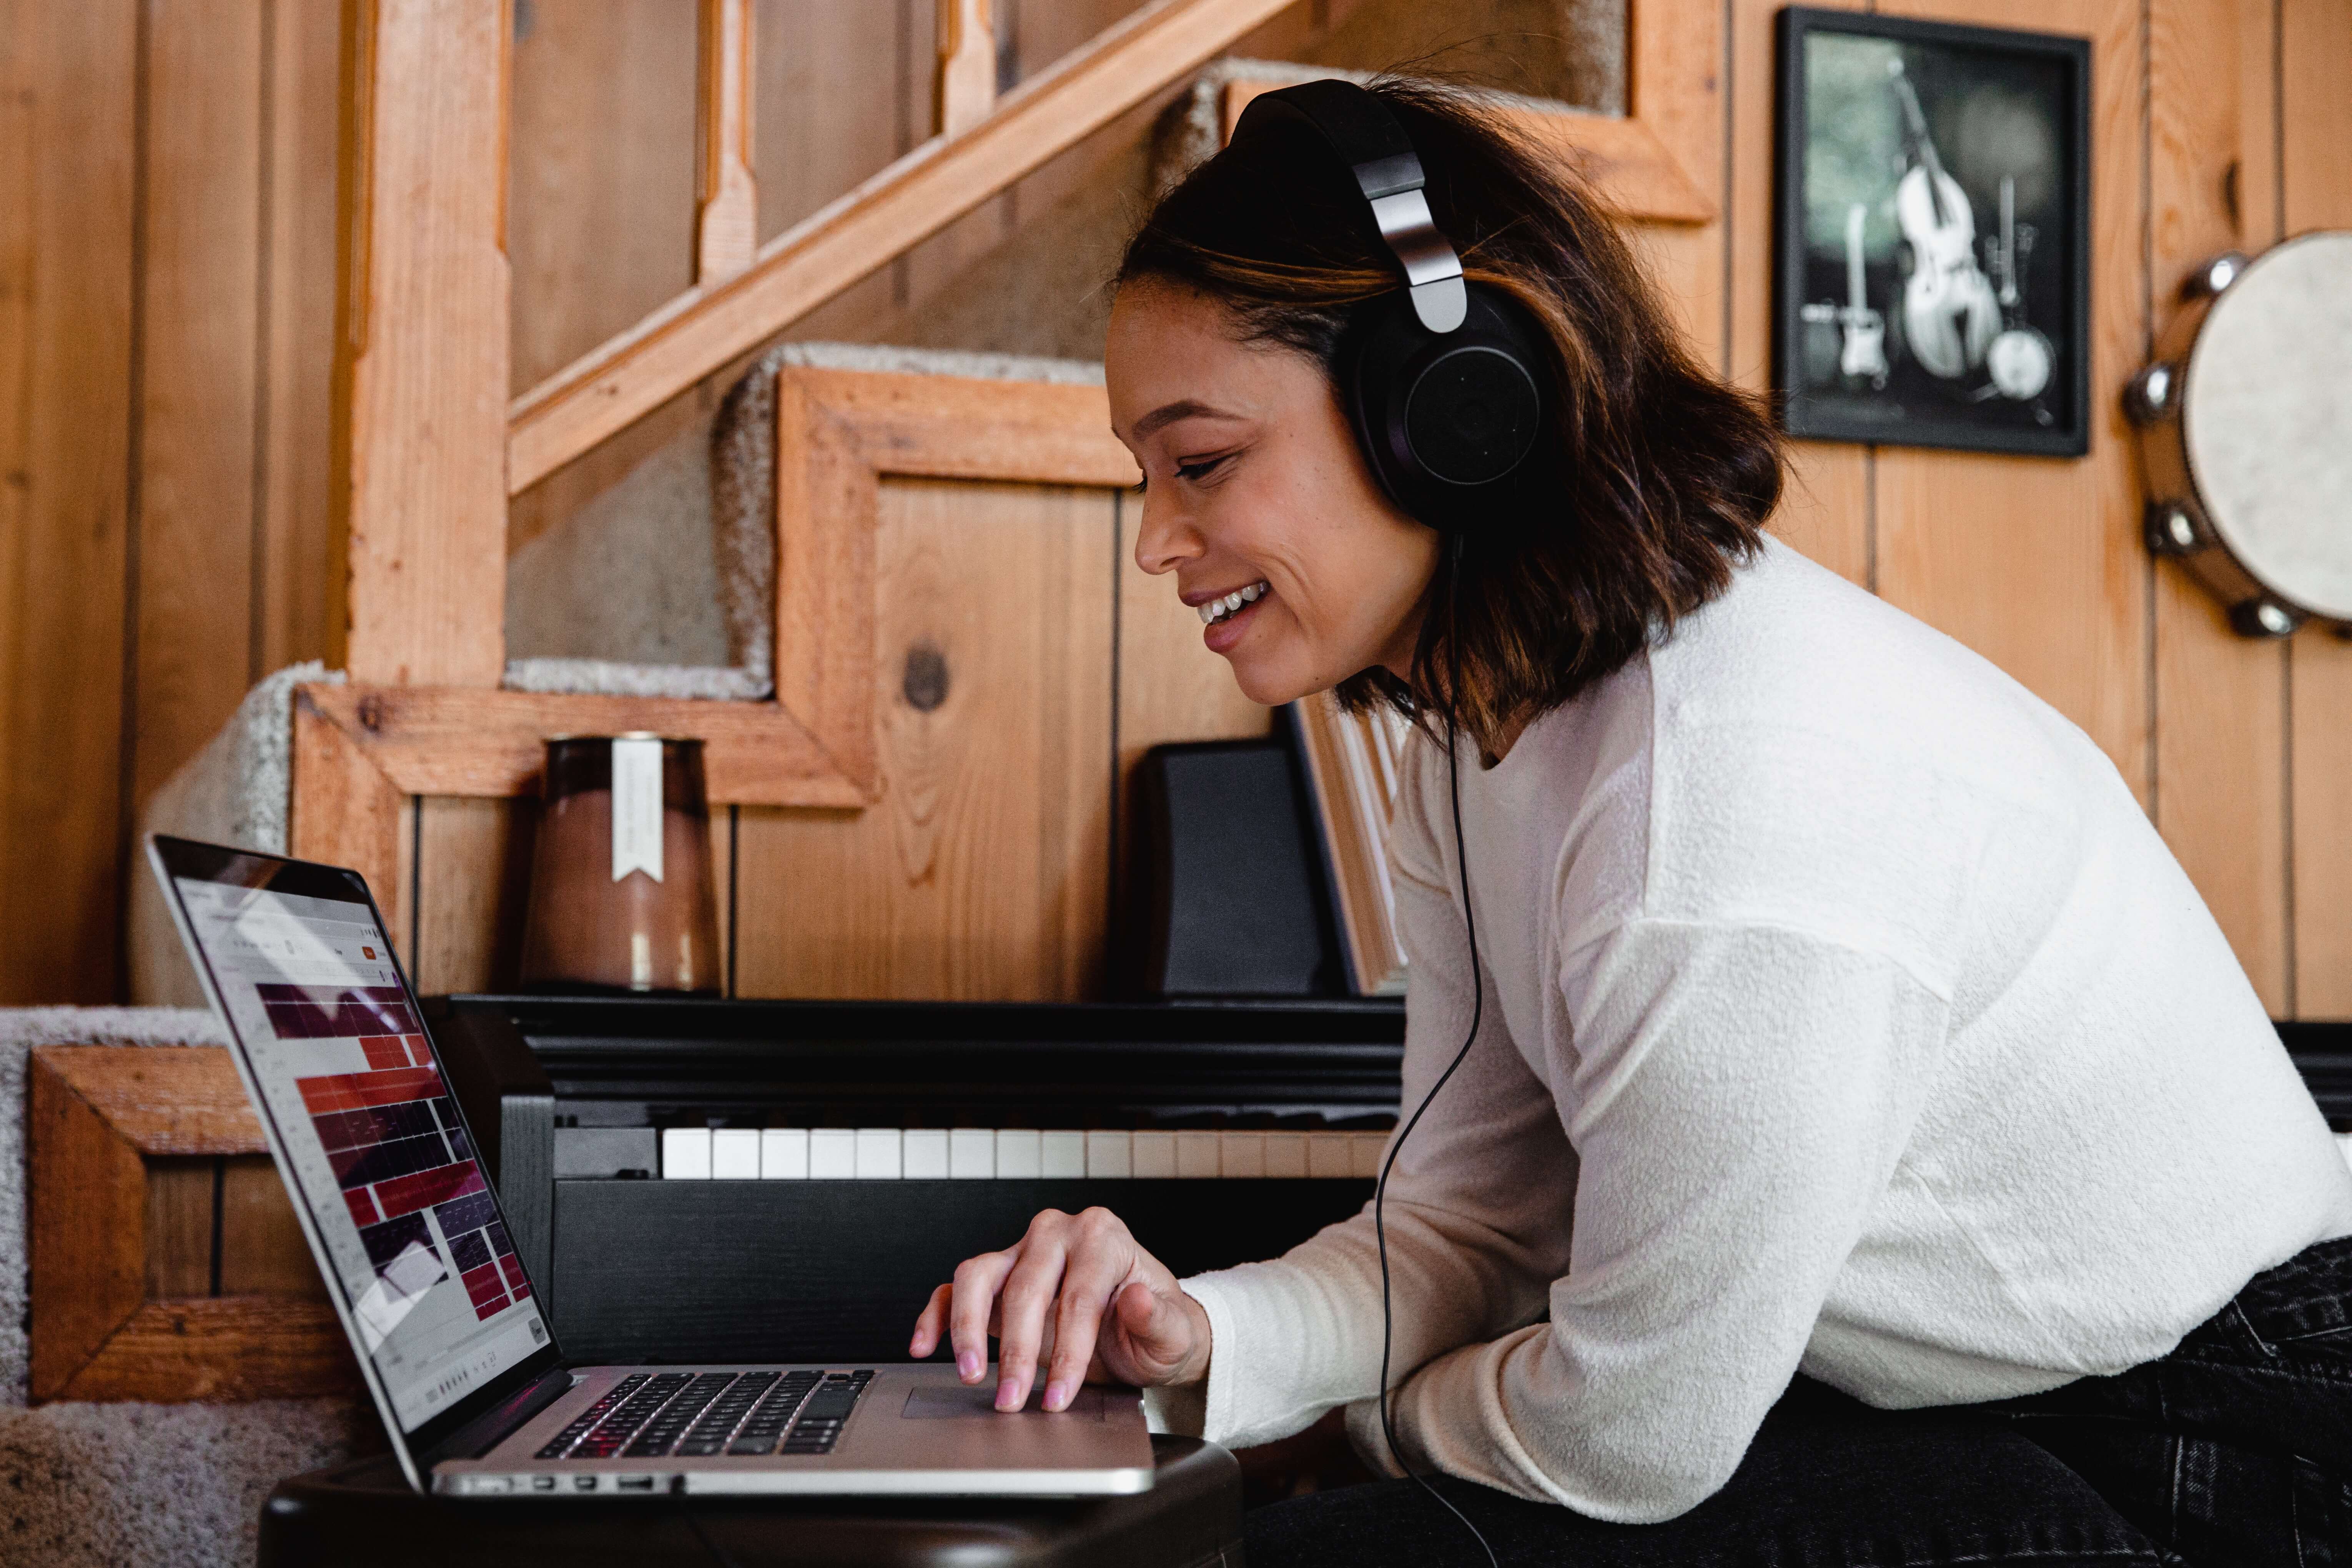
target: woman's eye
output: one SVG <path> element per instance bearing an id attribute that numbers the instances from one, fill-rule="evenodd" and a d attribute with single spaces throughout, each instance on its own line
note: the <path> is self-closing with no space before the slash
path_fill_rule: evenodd
<path id="1" fill-rule="evenodd" d="M 1178 478 L 1189 481 L 1199 479 L 1226 461 L 1228 455 L 1177 465 L 1174 471 Z"/>

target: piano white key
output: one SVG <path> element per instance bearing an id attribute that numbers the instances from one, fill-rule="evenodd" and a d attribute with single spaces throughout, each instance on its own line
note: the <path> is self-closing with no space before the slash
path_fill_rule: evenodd
<path id="1" fill-rule="evenodd" d="M 907 1129 L 902 1135 L 902 1172 L 905 1179 L 945 1179 L 949 1174 L 949 1134 L 944 1129 Z"/>
<path id="2" fill-rule="evenodd" d="M 711 1173 L 711 1142 L 709 1130 L 703 1128 L 672 1128 L 664 1130 L 662 1139 L 662 1174 L 665 1179 L 709 1179 Z"/>
<path id="3" fill-rule="evenodd" d="M 1096 1130 L 1086 1133 L 1086 1174 L 1092 1178 L 1129 1178 L 1132 1174 L 1132 1140 L 1129 1131 Z"/>
<path id="4" fill-rule="evenodd" d="M 1175 1132 L 1176 1174 L 1183 1178 L 1216 1178 L 1220 1173 L 1220 1132 L 1204 1130 L 1186 1130 Z"/>
<path id="5" fill-rule="evenodd" d="M 949 1176 L 959 1179 L 995 1177 L 998 1132 L 986 1129 L 953 1129 L 949 1135 Z"/>
<path id="6" fill-rule="evenodd" d="M 1266 1134 L 1262 1131 L 1226 1131 L 1220 1134 L 1220 1175 L 1226 1178 L 1244 1178 L 1262 1177 L 1266 1174 Z"/>
<path id="7" fill-rule="evenodd" d="M 810 1133 L 806 1129 L 766 1129 L 761 1131 L 761 1174 L 763 1179 L 806 1179 L 810 1173 Z"/>
<path id="8" fill-rule="evenodd" d="M 1324 1179 L 1349 1177 L 1353 1173 L 1352 1135 L 1339 1131 L 1314 1131 L 1305 1134 L 1307 1163 L 1307 1173 L 1311 1177 Z"/>
<path id="9" fill-rule="evenodd" d="M 1042 1164 L 1042 1137 L 1036 1130 L 1007 1129 L 995 1131 L 995 1175 L 1000 1179 L 1034 1178 L 1041 1174 Z"/>
<path id="10" fill-rule="evenodd" d="M 1391 1134 L 1386 1131 L 1359 1131 L 1349 1134 L 1353 1153 L 1353 1173 L 1358 1176 L 1376 1179 L 1380 1174 Z"/>
<path id="11" fill-rule="evenodd" d="M 1132 1175 L 1139 1179 L 1157 1179 L 1172 1178 L 1177 1175 L 1176 1149 L 1176 1134 L 1171 1131 L 1145 1130 L 1132 1133 Z"/>
<path id="12" fill-rule="evenodd" d="M 856 1131 L 855 1173 L 858 1179 L 898 1179 L 902 1173 L 902 1135 L 900 1130 L 893 1128 L 862 1128 Z"/>
<path id="13" fill-rule="evenodd" d="M 1040 1175 L 1046 1178 L 1083 1177 L 1086 1173 L 1086 1134 L 1078 1131 L 1047 1130 L 1040 1133 Z"/>
<path id="14" fill-rule="evenodd" d="M 823 1128 L 811 1130 L 809 1136 L 809 1176 L 813 1179 L 851 1179 L 856 1175 L 856 1133 L 849 1129 Z"/>
<path id="15" fill-rule="evenodd" d="M 1305 1135 L 1295 1131 L 1270 1131 L 1265 1134 L 1265 1174 L 1270 1178 L 1303 1178 L 1308 1174 Z"/>
<path id="16" fill-rule="evenodd" d="M 710 1132 L 709 1174 L 714 1179 L 759 1179 L 761 1168 L 761 1131 L 756 1129 L 719 1129 Z"/>

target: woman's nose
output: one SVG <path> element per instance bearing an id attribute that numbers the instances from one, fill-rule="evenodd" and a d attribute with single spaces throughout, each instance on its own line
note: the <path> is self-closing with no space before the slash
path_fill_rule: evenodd
<path id="1" fill-rule="evenodd" d="M 1136 538 L 1134 556 L 1139 566 L 1149 574 L 1163 574 L 1204 553 L 1204 542 L 1188 519 L 1173 505 L 1156 505 L 1147 493 Z"/>

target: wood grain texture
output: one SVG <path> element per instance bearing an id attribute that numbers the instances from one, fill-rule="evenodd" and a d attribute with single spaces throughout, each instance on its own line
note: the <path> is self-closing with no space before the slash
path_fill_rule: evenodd
<path id="1" fill-rule="evenodd" d="M 111 1001 L 115 986 L 125 580 L 128 554 L 135 78 L 134 8 L 11 0 L 0 16 L 0 113 L 11 130 L 0 147 L 0 1003 Z"/>
<path id="2" fill-rule="evenodd" d="M 406 795 L 423 792 L 401 790 L 352 736 L 369 731 L 370 695 L 343 687 L 303 687 L 295 695 L 288 852 L 294 857 L 356 869 L 364 878 L 383 915 L 396 950 L 404 956 L 411 952 L 408 878 L 414 848 L 414 823 Z M 346 710 L 335 699 L 351 697 Z"/>
<path id="3" fill-rule="evenodd" d="M 331 465 L 337 285 L 339 131 L 342 6 L 271 4 L 269 7 L 263 263 L 268 285 L 262 321 L 259 476 L 255 674 L 315 658 L 341 667 L 344 608 L 342 560 L 331 551 Z"/>
<path id="4" fill-rule="evenodd" d="M 698 33 L 698 165 L 695 283 L 708 285 L 744 270 L 752 261 L 757 243 L 757 196 L 752 167 L 752 101 L 756 80 L 751 0 L 702 0 Z"/>
<path id="5" fill-rule="evenodd" d="M 929 141 L 853 193 L 770 242 L 751 270 L 711 290 L 692 289 L 520 397 L 512 406 L 508 479 L 519 490 L 866 275 L 1160 89 L 1282 7 L 1282 0 L 1155 0 L 1007 97 L 995 113 L 959 137 Z"/>
<path id="6" fill-rule="evenodd" d="M 419 802 L 416 856 L 418 884 L 417 943 L 411 972 L 415 989 L 425 995 L 513 987 L 517 980 L 538 811 L 537 800 L 427 797 Z"/>
<path id="7" fill-rule="evenodd" d="M 215 1161 L 208 1158 L 164 1158 L 144 1162 L 146 1261 L 145 1295 L 150 1298 L 211 1294 L 215 1201 Z"/>
<path id="8" fill-rule="evenodd" d="M 219 1296 L 152 1300 L 140 1305 L 86 1364 L 50 1396 L 87 1401 L 230 1402 L 351 1395 L 362 1386 L 345 1333 L 328 1303 L 266 1296 Z"/>
<path id="9" fill-rule="evenodd" d="M 2136 456 L 2119 405 L 2119 387 L 2144 355 L 2138 6 L 2126 0 L 1972 0 L 1969 22 L 2087 35 L 2092 39 L 2091 243 L 2098 275 L 2092 295 L 2089 456 L 2073 460 L 2029 459 L 1886 447 L 1876 457 L 1878 589 L 1886 598 L 1990 658 L 2090 733 L 2145 803 L 2148 782 L 2147 562 L 2138 536 Z M 1951 8 L 1918 0 L 1890 0 L 1882 10 L 1954 19 Z"/>
<path id="10" fill-rule="evenodd" d="M 82 1046 L 40 1047 L 34 1055 L 57 1083 L 75 1094 L 124 1145 L 143 1157 L 214 1157 L 267 1153 L 267 1142 L 225 1047 L 141 1047 Z"/>
<path id="11" fill-rule="evenodd" d="M 1725 366 L 1729 380 L 1750 392 L 1766 393 L 1770 386 L 1774 202 L 1774 133 L 1777 90 L 1774 27 L 1780 0 L 1733 0 L 1728 31 L 1731 133 L 1726 184 L 1727 336 Z M 1843 443 L 1790 442 L 1785 492 L 1770 525 L 1774 533 L 1812 559 L 1861 586 L 1872 586 L 1870 448 Z M 1859 0 L 1848 0 L 1843 8 L 1860 9 Z"/>
<path id="12" fill-rule="evenodd" d="M 352 202 L 341 406 L 349 467 L 336 490 L 349 564 L 347 668 L 354 679 L 385 683 L 495 687 L 503 674 L 505 529 L 504 406 L 509 380 L 509 270 L 504 247 L 509 20 L 505 0 L 356 0 L 357 64 L 366 92 L 354 100 L 359 136 L 351 149 Z"/>
<path id="13" fill-rule="evenodd" d="M 326 850 L 344 842 L 375 844 L 405 815 L 404 795 L 509 797 L 535 791 L 547 736 L 568 733 L 611 733 L 641 729 L 704 739 L 709 795 L 714 802 L 856 807 L 866 798 L 796 722 L 772 704 L 543 694 L 453 688 L 359 688 L 302 687 L 298 697 L 294 831 L 299 842 Z M 388 851 L 373 849 L 377 866 L 389 868 Z"/>
<path id="14" fill-rule="evenodd" d="M 269 1155 L 225 1157 L 221 1162 L 219 1289 L 223 1296 L 257 1295 L 327 1302 L 327 1289 L 292 1207 L 287 1188 Z"/>
<path id="15" fill-rule="evenodd" d="M 745 810 L 739 824 L 736 985 L 742 995 L 1077 999 L 1099 984 L 1108 867 L 1112 506 L 1102 490 L 892 479 L 882 487 L 877 542 L 877 604 L 875 695 L 881 715 L 882 800 L 860 816 Z"/>
<path id="16" fill-rule="evenodd" d="M 2214 600 L 2172 562 L 2158 562 L 2153 593 L 2154 783 L 2149 803 L 2162 835 L 2199 889 L 2273 1016 L 2291 1008 L 2287 914 L 2285 647 L 2236 637 Z M 2179 284 L 2199 263 L 2242 243 L 2228 198 L 2230 169 L 2240 162 L 2240 20 L 2230 0 L 2154 0 L 2148 9 L 2147 249 L 2154 341 L 2161 342 L 2180 300 Z"/>
<path id="17" fill-rule="evenodd" d="M 572 0 L 532 5 L 513 44 L 507 231 L 513 293 L 509 392 L 530 384 L 694 283 L 698 247 L 699 143 L 709 129 L 698 107 L 702 50 L 697 5 L 685 0 Z"/>
<path id="18" fill-rule="evenodd" d="M 2306 630 L 2292 645 L 2294 916 L 2297 1016 L 2352 1019 L 2352 646 L 2324 632 Z M 2280 224 L 2285 233 L 2352 226 L 2352 5 L 2343 0 L 2283 0 L 2279 9 L 2283 142 L 2278 152 Z"/>
<path id="19" fill-rule="evenodd" d="M 27 1222 L 30 1284 L 31 1394 L 36 1402 L 58 1396 L 144 1300 L 147 1277 L 145 1173 L 140 1156 L 80 1094 L 51 1051 L 37 1051 L 28 1065 L 26 1130 L 28 1154 Z"/>
<path id="20" fill-rule="evenodd" d="M 249 602 L 253 563 L 262 100 L 261 8 L 250 0 L 194 0 L 150 12 L 145 138 L 147 207 L 142 274 L 143 338 L 139 386 L 139 539 L 135 563 L 130 777 L 131 812 L 206 742 L 234 710 L 253 678 Z"/>
<path id="21" fill-rule="evenodd" d="M 1627 46 L 1627 115 L 1646 128 L 1696 188 L 1708 196 L 1714 216 L 1705 224 L 1642 224 L 1633 227 L 1637 250 L 1671 302 L 1701 361 L 1720 373 L 1727 370 L 1725 309 L 1727 280 L 1722 214 L 1727 133 L 1724 87 L 1729 58 L 1723 7 L 1637 5 L 1629 7 Z"/>
<path id="22" fill-rule="evenodd" d="M 991 0 L 935 0 L 938 42 L 934 123 L 936 132 L 946 137 L 959 134 L 986 117 L 995 105 L 997 68 L 995 34 Z"/>
<path id="23" fill-rule="evenodd" d="M 174 1401 L 310 1397 L 347 1393 L 357 1385 L 349 1352 L 226 1050 L 220 1047 L 57 1047 L 36 1049 L 28 1067 L 28 1148 L 33 1399 Z M 220 1193 L 218 1295 L 215 1295 L 215 1192 Z"/>

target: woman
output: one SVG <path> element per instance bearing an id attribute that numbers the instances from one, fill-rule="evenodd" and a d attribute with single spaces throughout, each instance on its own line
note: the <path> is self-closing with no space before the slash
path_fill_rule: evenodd
<path id="1" fill-rule="evenodd" d="M 1358 187 L 1327 142 L 1267 117 L 1167 195 L 1127 251 L 1106 350 L 1114 426 L 1147 476 L 1139 564 L 1170 574 L 1249 698 L 1270 705 L 1325 689 L 1413 715 L 1422 736 L 1396 814 L 1392 864 L 1411 969 L 1403 1089 L 1409 1113 L 1455 1069 L 1392 1154 L 1381 1206 L 1270 1260 L 1179 1282 L 1107 1211 L 1039 1215 L 1019 1246 L 968 1260 L 919 1318 L 913 1354 L 950 1342 L 969 1383 L 999 1339 L 999 1407 L 1062 1406 L 1087 1376 L 1145 1384 L 1168 1423 L 1235 1447 L 1276 1439 L 1343 1405 L 1358 1451 L 1386 1474 L 1430 1473 L 1460 1521 L 1402 1479 L 1306 1497 L 1251 1515 L 1253 1563 L 1480 1561 L 1552 1563 L 2352 1562 L 2352 1180 L 2221 935 L 2106 758 L 2079 731 L 1981 659 L 1763 536 L 1782 478 L 1765 414 L 1688 358 L 1618 237 L 1566 175 L 1443 89 L 1390 82 L 1374 89 L 1428 170 L 1428 203 L 1478 292 L 1505 300 L 1541 360 L 1543 437 L 1493 518 L 1442 538 L 1379 484 L 1344 408 L 1354 330 L 1401 281 Z"/>

